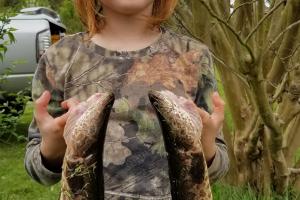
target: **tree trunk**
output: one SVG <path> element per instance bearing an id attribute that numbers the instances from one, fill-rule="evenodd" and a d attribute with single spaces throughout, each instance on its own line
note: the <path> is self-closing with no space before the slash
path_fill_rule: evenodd
<path id="1" fill-rule="evenodd" d="M 228 182 L 239 184 L 249 184 L 262 193 L 269 195 L 273 187 L 278 194 L 283 194 L 287 189 L 290 182 L 290 174 L 297 171 L 294 160 L 295 154 L 300 146 L 299 134 L 300 130 L 300 51 L 298 51 L 300 45 L 299 34 L 300 14 L 300 0 L 272 0 L 269 5 L 262 0 L 255 1 L 251 0 L 235 0 L 230 10 L 230 0 L 217 1 L 213 0 L 181 0 L 176 12 L 175 19 L 181 30 L 209 46 L 213 55 L 216 67 L 220 76 L 226 99 L 226 105 L 230 111 L 233 125 L 233 134 L 229 134 L 228 125 L 224 126 L 225 138 L 228 144 L 231 163 L 230 173 L 226 178 Z M 294 185 L 300 185 L 298 180 L 293 174 Z"/>

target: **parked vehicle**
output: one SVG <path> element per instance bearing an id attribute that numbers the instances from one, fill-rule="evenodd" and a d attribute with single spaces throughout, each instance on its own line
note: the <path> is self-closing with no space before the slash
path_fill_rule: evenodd
<path id="1" fill-rule="evenodd" d="M 7 27 L 12 27 L 17 29 L 14 34 L 16 42 L 8 46 L 8 50 L 5 55 L 3 63 L 0 60 L 0 74 L 2 74 L 7 67 L 12 67 L 13 72 L 5 78 L 8 80 L 0 86 L 2 89 L 11 92 L 16 92 L 29 86 L 37 65 L 39 59 L 44 52 L 54 43 L 64 36 L 66 28 L 61 22 L 59 15 L 55 12 L 47 8 L 39 7 L 22 9 L 18 15 L 10 18 L 10 22 Z"/>

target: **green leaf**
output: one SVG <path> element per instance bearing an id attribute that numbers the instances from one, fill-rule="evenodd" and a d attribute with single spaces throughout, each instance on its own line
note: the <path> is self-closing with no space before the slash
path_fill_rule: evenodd
<path id="1" fill-rule="evenodd" d="M 3 49 L 4 55 L 7 51 L 7 47 L 5 46 L 3 46 Z"/>
<path id="2" fill-rule="evenodd" d="M 15 42 L 15 38 L 12 32 L 9 32 L 7 33 L 11 44 Z"/>

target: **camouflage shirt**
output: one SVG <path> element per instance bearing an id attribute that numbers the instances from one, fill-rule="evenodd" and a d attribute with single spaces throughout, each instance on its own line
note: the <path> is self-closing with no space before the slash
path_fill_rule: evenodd
<path id="1" fill-rule="evenodd" d="M 209 98 L 211 93 L 216 87 L 210 54 L 206 46 L 190 38 L 162 29 L 163 33 L 159 39 L 151 45 L 143 49 L 136 51 L 122 52 L 107 50 L 87 39 L 87 34 L 81 33 L 66 37 L 54 45 L 42 56 L 33 80 L 32 95 L 34 101 L 46 90 L 52 92 L 52 98 L 48 108 L 50 114 L 54 116 L 60 115 L 64 112 L 59 105 L 61 101 L 74 97 L 81 101 L 86 99 L 94 93 L 109 90 L 113 91 L 116 99 L 110 116 L 104 148 L 104 170 L 106 199 L 170 199 L 170 187 L 168 175 L 168 165 L 160 126 L 148 99 L 147 92 L 151 89 L 168 89 L 176 94 L 193 99 L 198 106 L 210 111 L 210 103 Z M 61 175 L 47 169 L 42 163 L 39 146 L 41 139 L 34 118 L 29 128 L 29 139 L 25 159 L 26 169 L 33 178 L 43 184 L 52 184 L 59 181 Z M 226 146 L 220 133 L 216 141 L 218 148 L 214 159 L 209 167 L 210 180 L 215 180 L 221 177 L 228 170 L 228 159 Z"/>

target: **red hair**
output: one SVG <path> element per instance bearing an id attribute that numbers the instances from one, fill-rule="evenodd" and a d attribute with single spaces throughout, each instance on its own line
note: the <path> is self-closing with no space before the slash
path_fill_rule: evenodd
<path id="1" fill-rule="evenodd" d="M 86 28 L 91 36 L 101 31 L 105 25 L 105 21 L 104 16 L 101 15 L 101 9 L 102 9 L 101 5 L 100 0 L 75 0 L 75 7 L 83 24 Z M 177 3 L 177 0 L 154 0 L 152 15 L 149 19 L 149 21 L 150 25 L 154 26 L 158 26 L 159 25 L 164 21 L 168 19 L 171 14 L 172 14 Z"/>

